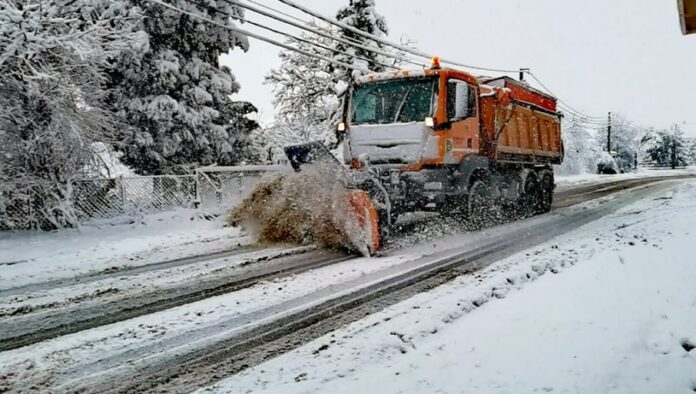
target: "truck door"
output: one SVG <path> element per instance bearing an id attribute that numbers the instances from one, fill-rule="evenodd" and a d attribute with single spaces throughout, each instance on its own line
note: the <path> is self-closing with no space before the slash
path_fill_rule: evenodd
<path id="1" fill-rule="evenodd" d="M 444 164 L 455 164 L 460 163 L 466 154 L 478 153 L 479 149 L 479 127 L 477 102 L 476 97 L 478 93 L 477 88 L 463 81 L 455 79 L 448 79 L 447 84 L 447 118 L 451 125 L 448 133 L 444 136 L 445 140 L 445 151 Z"/>

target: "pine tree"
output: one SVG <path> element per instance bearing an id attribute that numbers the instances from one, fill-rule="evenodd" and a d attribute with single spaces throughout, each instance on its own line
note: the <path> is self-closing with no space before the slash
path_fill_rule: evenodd
<path id="1" fill-rule="evenodd" d="M 142 8 L 144 15 L 144 29 L 149 37 L 150 50 L 141 57 L 124 56 L 118 60 L 118 72 L 111 74 L 111 82 L 114 92 L 109 101 L 112 109 L 130 124 L 118 138 L 115 148 L 123 152 L 122 161 L 142 174 L 183 173 L 196 166 L 213 164 L 232 165 L 244 160 L 244 152 L 249 144 L 249 133 L 258 126 L 246 116 L 257 109 L 248 103 L 236 103 L 229 97 L 241 88 L 229 68 L 219 65 L 219 56 L 235 48 L 248 49 L 247 37 L 227 29 L 145 0 L 130 0 L 131 5 Z M 186 0 L 173 0 L 171 5 L 225 25 L 233 25 L 230 14 L 242 18 L 242 9 L 223 0 L 208 0 L 209 7 L 196 5 Z"/>
<path id="2" fill-rule="evenodd" d="M 0 229 L 38 227 L 50 229 L 75 224 L 75 218 L 67 203 L 70 181 L 84 172 L 100 164 L 93 148 L 94 142 L 109 138 L 118 126 L 117 120 L 103 107 L 105 72 L 111 65 L 108 61 L 126 52 L 136 54 L 145 50 L 148 41 L 138 29 L 141 19 L 139 11 L 118 0 L 93 0 L 28 2 L 9 0 L 0 0 L 0 132 Z"/>
<path id="3" fill-rule="evenodd" d="M 384 37 L 389 33 L 385 18 L 377 13 L 375 9 L 375 0 L 349 0 L 349 5 L 342 8 L 336 13 L 336 20 L 360 30 L 379 37 Z M 385 60 L 383 56 L 371 51 L 338 42 L 336 46 L 336 60 L 375 72 L 383 72 Z M 384 45 L 347 29 L 341 29 L 338 36 L 351 42 L 356 42 L 366 46 L 384 50 Z M 355 71 L 338 66 L 333 66 L 334 81 L 348 84 Z"/>

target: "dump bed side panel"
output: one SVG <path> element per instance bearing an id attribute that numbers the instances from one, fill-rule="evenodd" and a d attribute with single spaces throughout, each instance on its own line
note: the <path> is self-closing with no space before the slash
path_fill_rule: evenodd
<path id="1" fill-rule="evenodd" d="M 560 119 L 558 115 L 520 101 L 512 100 L 512 104 L 505 107 L 498 105 L 493 97 L 481 99 L 482 115 L 482 122 L 486 143 L 482 153 L 494 160 L 501 162 L 511 162 L 525 164 L 560 164 L 562 157 L 562 149 Z"/>

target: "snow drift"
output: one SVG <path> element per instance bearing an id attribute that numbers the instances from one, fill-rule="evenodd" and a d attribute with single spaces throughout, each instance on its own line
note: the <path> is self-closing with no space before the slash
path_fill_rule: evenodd
<path id="1" fill-rule="evenodd" d="M 332 249 L 353 251 L 368 255 L 368 244 L 367 235 L 362 231 L 357 215 L 348 201 L 349 192 L 340 176 L 334 172 L 322 169 L 320 165 L 304 165 L 301 172 L 269 174 L 260 180 L 251 194 L 234 209 L 227 220 L 229 225 L 242 227 L 263 243 L 294 243 L 304 245 L 315 244 Z"/>

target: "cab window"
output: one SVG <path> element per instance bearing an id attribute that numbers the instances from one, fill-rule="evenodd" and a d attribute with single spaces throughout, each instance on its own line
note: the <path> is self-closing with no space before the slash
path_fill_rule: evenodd
<path id="1" fill-rule="evenodd" d="M 447 86 L 447 113 L 449 121 L 459 121 L 474 116 L 475 112 L 474 90 L 466 83 L 461 81 L 449 80 Z"/>

